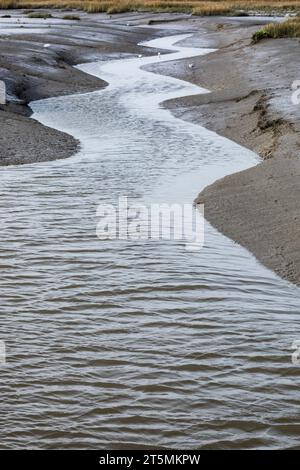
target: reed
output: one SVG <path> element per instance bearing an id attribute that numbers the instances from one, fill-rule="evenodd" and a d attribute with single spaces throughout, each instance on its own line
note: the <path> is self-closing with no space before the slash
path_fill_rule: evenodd
<path id="1" fill-rule="evenodd" d="M 67 15 L 63 16 L 64 21 L 65 20 L 80 21 L 81 18 L 79 16 L 70 14 L 71 15 Z"/>
<path id="2" fill-rule="evenodd" d="M 300 11 L 300 0 L 226 0 L 211 0 L 207 1 L 195 0 L 85 0 L 0 0 L 0 9 L 9 9 L 18 8 L 27 9 L 50 8 L 63 8 L 83 10 L 91 13 L 100 12 L 106 12 L 110 14 L 132 11 L 171 12 L 175 12 L 188 13 L 198 15 L 219 15 L 234 14 L 238 13 L 242 14 L 248 11 L 255 11 L 259 12 L 266 11 L 278 12 L 295 11 Z"/>
<path id="3" fill-rule="evenodd" d="M 263 39 L 270 38 L 300 38 L 300 17 L 299 16 L 280 23 L 271 23 L 259 30 L 253 34 L 253 42 L 256 43 Z"/>

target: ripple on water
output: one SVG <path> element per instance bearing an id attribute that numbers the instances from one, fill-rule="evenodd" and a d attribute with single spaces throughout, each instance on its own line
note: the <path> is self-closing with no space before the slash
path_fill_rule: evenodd
<path id="1" fill-rule="evenodd" d="M 100 92 L 41 101 L 33 104 L 35 118 L 46 124 L 76 135 L 82 142 L 81 152 L 70 160 L 1 169 L 0 208 L 1 231 L 0 254 L 1 278 L 1 315 L 0 338 L 6 340 L 8 361 L 1 369 L 1 448 L 171 448 L 285 448 L 298 446 L 299 410 L 298 390 L 300 369 L 291 365 L 291 343 L 296 339 L 300 301 L 299 291 L 261 266 L 247 252 L 206 225 L 205 247 L 198 252 L 187 252 L 179 242 L 100 242 L 95 235 L 97 203 L 116 201 L 119 196 L 137 197 L 145 201 L 191 202 L 202 187 L 219 177 L 256 164 L 257 157 L 250 152 L 198 126 L 178 120 L 158 106 L 165 98 L 201 92 L 197 87 L 174 79 L 152 74 L 138 67 L 156 62 L 157 58 L 146 57 L 103 64 L 85 64 L 82 69 L 106 79 L 111 86 Z M 197 55 L 208 51 L 175 46 L 178 51 L 161 57 L 161 61 Z M 179 37 L 160 39 L 148 45 L 170 48 Z"/>

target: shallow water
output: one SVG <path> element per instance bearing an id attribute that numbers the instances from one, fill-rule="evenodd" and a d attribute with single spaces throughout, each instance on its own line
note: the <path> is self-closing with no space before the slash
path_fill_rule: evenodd
<path id="1" fill-rule="evenodd" d="M 2 229 L 0 247 L 1 279 L 1 316 L 0 339 L 5 340 L 7 348 L 7 364 L 1 367 L 1 448 L 115 448 L 154 447 L 197 449 L 208 448 L 286 448 L 299 446 L 299 366 L 291 364 L 292 342 L 298 338 L 300 291 L 260 265 L 248 252 L 218 233 L 206 222 L 204 249 L 188 252 L 181 241 L 99 241 L 96 236 L 96 208 L 99 203 L 116 201 L 121 195 L 146 201 L 191 202 L 203 187 L 221 176 L 252 166 L 259 161 L 253 153 L 198 126 L 178 120 L 158 105 L 164 99 L 200 92 L 199 88 L 181 81 L 140 70 L 141 65 L 202 54 L 208 51 L 177 46 L 168 55 L 120 60 L 114 62 L 86 64 L 81 69 L 102 77 L 111 84 L 104 90 L 84 95 L 51 99 L 33 103 L 34 117 L 44 123 L 73 134 L 82 141 L 80 154 L 67 160 L 17 167 L 1 168 L 0 211 Z M 182 35 L 153 41 L 147 45 L 172 50 L 172 44 L 187 36 Z"/>

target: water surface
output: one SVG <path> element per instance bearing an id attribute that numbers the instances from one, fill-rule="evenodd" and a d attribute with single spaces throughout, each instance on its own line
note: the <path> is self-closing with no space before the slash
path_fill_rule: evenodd
<path id="1" fill-rule="evenodd" d="M 287 448 L 299 446 L 299 367 L 291 364 L 292 341 L 298 339 L 300 296 L 299 290 L 260 265 L 249 253 L 217 232 L 207 222 L 204 249 L 189 253 L 181 241 L 99 241 L 96 236 L 96 208 L 99 203 L 116 201 L 120 195 L 145 201 L 192 202 L 202 188 L 223 175 L 247 168 L 259 162 L 255 154 L 203 128 L 177 119 L 158 105 L 164 99 L 206 91 L 184 82 L 154 74 L 139 68 L 151 63 L 203 54 L 208 51 L 172 45 L 187 35 L 150 41 L 148 46 L 169 49 L 168 55 L 86 64 L 81 69 L 102 77 L 111 84 L 104 90 L 88 94 L 51 99 L 33 103 L 34 118 L 48 125 L 68 132 L 81 139 L 82 151 L 68 160 L 17 167 L 1 168 L 0 209 L 1 318 L 0 337 L 7 344 L 7 364 L 1 367 L 1 448 L 128 448 L 155 447 L 196 449 L 209 448 Z"/>

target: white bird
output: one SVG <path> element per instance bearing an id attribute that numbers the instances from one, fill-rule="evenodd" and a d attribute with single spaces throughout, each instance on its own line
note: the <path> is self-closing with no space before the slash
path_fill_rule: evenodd
<path id="1" fill-rule="evenodd" d="M 52 45 L 48 44 L 44 44 L 43 48 L 44 46 L 44 48 L 48 48 Z"/>
<path id="2" fill-rule="evenodd" d="M 129 27 L 130 25 L 130 23 L 127 23 L 126 26 Z"/>
<path id="3" fill-rule="evenodd" d="M 194 64 L 192 63 L 188 65 L 190 69 L 194 68 Z"/>
<path id="4" fill-rule="evenodd" d="M 137 56 L 140 58 L 144 57 L 140 54 Z"/>
<path id="5" fill-rule="evenodd" d="M 158 56 L 160 59 L 161 54 L 162 53 L 158 52 Z"/>

